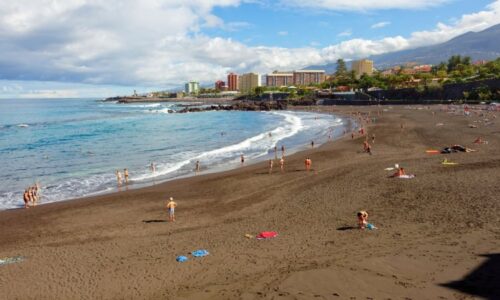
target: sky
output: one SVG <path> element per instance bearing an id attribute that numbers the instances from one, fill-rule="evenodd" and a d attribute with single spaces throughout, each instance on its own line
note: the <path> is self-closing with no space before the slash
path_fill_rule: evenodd
<path id="1" fill-rule="evenodd" d="M 100 97 L 131 94 L 135 89 L 139 92 L 179 89 L 189 80 L 196 80 L 207 86 L 219 79 L 225 80 L 228 72 L 244 73 L 249 72 L 267 73 L 275 70 L 290 70 L 331 63 L 340 58 L 348 60 L 363 58 L 379 54 L 441 43 L 469 31 L 479 31 L 500 23 L 500 0 L 246 0 L 22 0 L 0 2 L 0 98 L 45 98 Z"/>

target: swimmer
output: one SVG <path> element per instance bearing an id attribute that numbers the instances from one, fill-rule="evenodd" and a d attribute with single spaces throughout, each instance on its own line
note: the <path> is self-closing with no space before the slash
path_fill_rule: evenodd
<path id="1" fill-rule="evenodd" d="M 128 180 L 129 176 L 128 170 L 129 169 L 125 168 L 123 173 L 124 175 L 125 180 L 126 184 L 128 184 Z"/>
<path id="2" fill-rule="evenodd" d="M 177 205 L 176 201 L 175 203 L 173 197 L 170 197 L 169 201 L 166 206 L 167 209 L 169 214 L 169 221 L 171 222 L 175 222 L 175 209 Z"/>
<path id="3" fill-rule="evenodd" d="M 30 199 L 28 189 L 25 189 L 25 190 L 23 194 L 24 208 L 29 208 Z"/>
<path id="4" fill-rule="evenodd" d="M 197 162 L 196 160 L 195 173 L 199 173 L 200 171 L 200 164 L 199 159 Z"/>
<path id="5" fill-rule="evenodd" d="M 122 183 L 122 176 L 120 172 L 121 171 L 116 170 L 115 172 L 117 180 L 118 185 L 119 187 Z"/>

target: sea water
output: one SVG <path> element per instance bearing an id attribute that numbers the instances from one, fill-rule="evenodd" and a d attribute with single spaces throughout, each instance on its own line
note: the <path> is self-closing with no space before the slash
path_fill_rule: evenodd
<path id="1" fill-rule="evenodd" d="M 278 155 L 281 155 L 281 146 L 285 145 L 287 154 L 306 148 L 312 139 L 318 145 L 332 136 L 339 137 L 345 128 L 351 126 L 350 121 L 333 115 L 303 112 L 280 111 L 266 112 L 219 111 L 191 113 L 171 113 L 183 108 L 181 103 L 123 104 L 98 101 L 98 99 L 16 99 L 0 101 L 0 209 L 23 207 L 22 195 L 25 188 L 39 181 L 42 188 L 41 204 L 115 191 L 118 189 L 115 171 L 129 168 L 129 187 L 138 187 L 185 176 L 193 175 L 196 161 L 200 162 L 202 173 L 238 167 L 240 163 L 240 155 L 244 155 L 246 164 L 274 158 L 274 147 L 278 147 Z M 156 173 L 149 170 L 152 162 L 156 164 Z"/>

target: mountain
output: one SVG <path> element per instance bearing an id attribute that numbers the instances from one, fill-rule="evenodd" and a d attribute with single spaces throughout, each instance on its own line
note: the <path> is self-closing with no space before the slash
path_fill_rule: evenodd
<path id="1" fill-rule="evenodd" d="M 437 64 L 443 61 L 447 61 L 452 55 L 470 56 L 473 61 L 478 60 L 492 60 L 500 57 L 500 24 L 499 24 L 478 32 L 469 32 L 454 38 L 446 42 L 440 44 L 412 49 L 371 56 L 369 59 L 373 60 L 376 68 L 381 69 L 412 62 L 420 64 Z M 304 69 L 324 69 L 328 73 L 335 73 L 336 63 L 329 64 L 320 66 L 311 66 Z"/>
<path id="2" fill-rule="evenodd" d="M 454 38 L 441 44 L 413 49 L 377 55 L 370 57 L 378 68 L 390 67 L 410 62 L 415 62 L 421 64 L 437 64 L 443 61 L 447 61 L 452 55 L 470 56 L 473 60 L 492 60 L 500 57 L 500 24 L 479 32 L 469 32 Z"/>

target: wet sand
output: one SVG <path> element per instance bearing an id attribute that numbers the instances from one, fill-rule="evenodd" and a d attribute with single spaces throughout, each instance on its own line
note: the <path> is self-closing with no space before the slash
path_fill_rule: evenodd
<path id="1" fill-rule="evenodd" d="M 286 173 L 279 173 L 279 163 L 272 174 L 268 173 L 267 161 L 223 173 L 202 175 L 149 187 L 83 199 L 0 212 L 0 258 L 20 255 L 26 258 L 22 262 L 0 266 L 1 299 L 443 299 L 500 298 L 500 195 L 500 119 L 489 118 L 495 124 L 485 125 L 484 118 L 474 114 L 470 117 L 439 111 L 436 105 L 432 110 L 396 107 L 376 116 L 377 107 L 339 107 L 322 109 L 348 112 L 354 110 L 369 112 L 378 120 L 368 126 L 368 134 L 377 136 L 370 155 L 362 152 L 364 137 L 358 136 L 353 140 L 348 136 L 315 149 L 298 153 L 286 158 Z M 426 149 L 440 149 L 454 144 L 460 144 L 479 150 L 472 153 L 428 155 Z M 387 178 L 392 173 L 384 170 L 396 162 L 418 176 L 409 180 Z M 368 210 L 369 221 L 380 229 L 372 231 L 355 229 L 357 210 Z M 166 201 L 172 195 L 180 205 L 176 208 L 177 223 L 167 223 Z M 279 232 L 279 236 L 269 241 L 244 237 L 271 230 Z M 208 249 L 210 256 L 195 259 L 187 253 L 197 249 Z M 312 172 L 304 172 L 304 160 L 308 155 L 312 160 Z M 489 141 L 488 145 L 472 145 L 478 135 Z M 446 167 L 440 163 L 444 157 L 460 164 Z M 186 255 L 191 259 L 181 264 L 175 261 L 177 255 Z"/>

